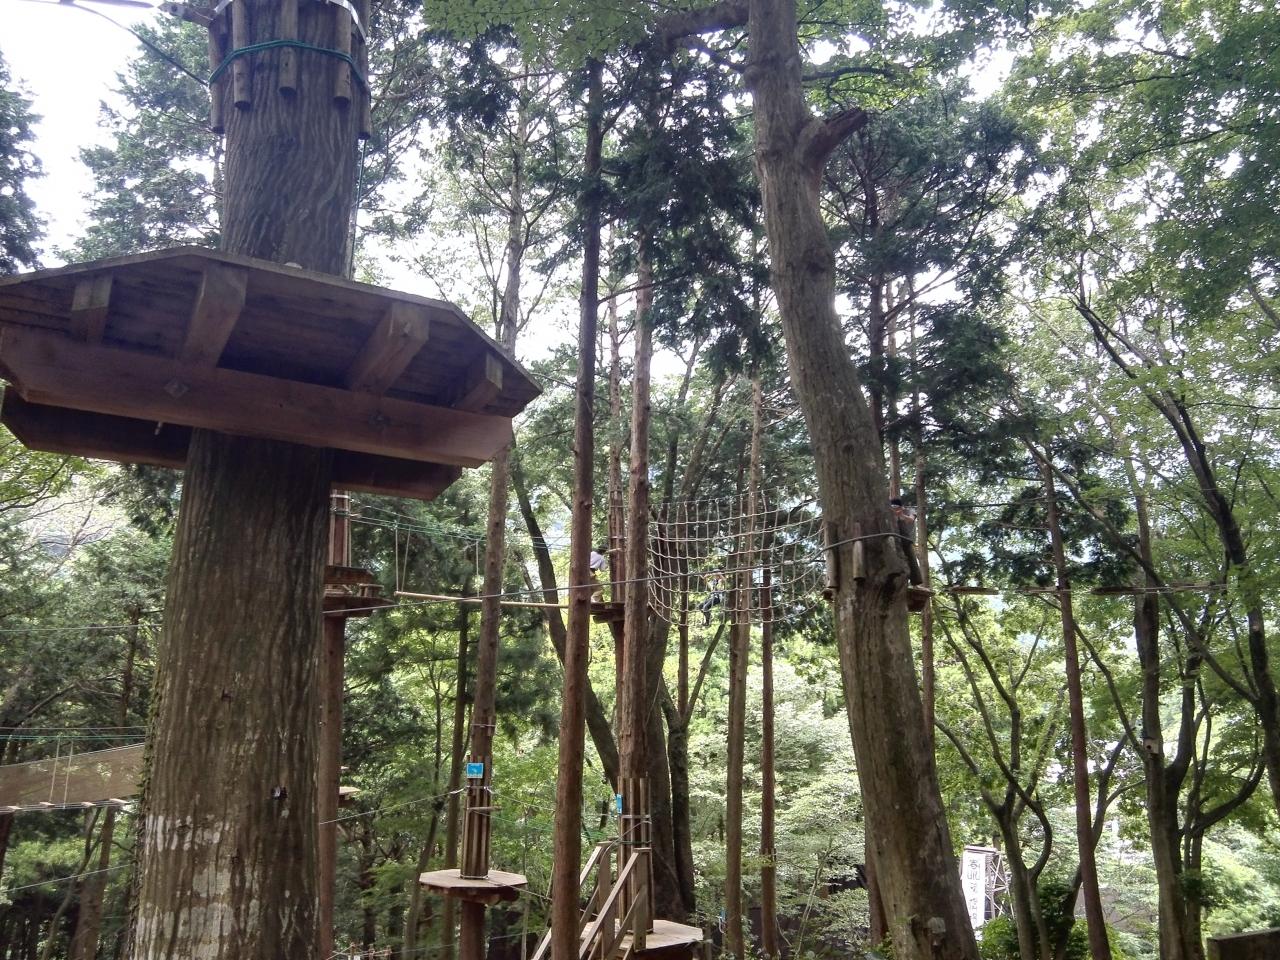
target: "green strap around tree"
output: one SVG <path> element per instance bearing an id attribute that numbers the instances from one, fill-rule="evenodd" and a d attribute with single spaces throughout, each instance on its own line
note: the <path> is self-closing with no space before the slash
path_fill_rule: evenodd
<path id="1" fill-rule="evenodd" d="M 229 52 L 225 59 L 213 70 L 207 81 L 209 85 L 213 85 L 234 61 L 243 56 L 272 49 L 288 47 L 311 51 L 343 60 L 352 68 L 354 78 L 361 87 L 367 89 L 367 80 L 361 74 L 354 58 L 350 53 L 334 49 L 322 47 L 299 40 L 279 39 L 247 45 Z"/>

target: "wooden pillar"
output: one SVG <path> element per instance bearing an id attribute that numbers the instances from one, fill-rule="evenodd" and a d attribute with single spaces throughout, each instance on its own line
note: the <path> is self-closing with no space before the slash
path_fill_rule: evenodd
<path id="1" fill-rule="evenodd" d="M 320 849 L 319 862 L 319 919 L 318 956 L 323 960 L 334 953 L 334 897 L 335 893 L 338 828 L 337 821 L 341 763 L 345 638 L 345 617 L 335 613 L 324 618 L 321 722 L 317 810 Z"/>

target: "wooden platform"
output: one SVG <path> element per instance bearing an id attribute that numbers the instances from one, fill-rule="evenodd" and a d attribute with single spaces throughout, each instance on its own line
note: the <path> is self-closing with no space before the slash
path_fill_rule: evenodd
<path id="1" fill-rule="evenodd" d="M 33 449 L 181 468 L 193 428 L 333 448 L 336 453 L 334 487 L 430 499 L 458 477 L 460 468 L 485 463 L 510 441 L 510 420 L 540 392 L 533 380 L 453 305 L 265 261 L 193 247 L 183 247 L 0 279 L 0 371 L 10 383 L 0 420 Z"/>
<path id="2" fill-rule="evenodd" d="M 419 877 L 419 883 L 431 891 L 443 896 L 489 904 L 515 900 L 527 884 L 527 878 L 522 875 L 490 869 L 486 878 L 481 879 L 461 877 L 459 869 L 447 869 L 423 873 Z"/>
<path id="3" fill-rule="evenodd" d="M 703 934 L 700 928 L 668 920 L 656 919 L 652 931 L 646 936 L 644 950 L 635 951 L 635 955 L 649 957 L 653 960 L 660 960 L 664 957 L 675 958 L 690 956 L 694 946 L 702 942 Z M 632 937 L 628 935 L 623 937 L 618 951 L 624 956 L 631 944 Z"/>
<path id="4" fill-rule="evenodd" d="M 621 623 L 625 618 L 625 611 L 623 602 L 606 602 L 593 600 L 590 605 L 592 618 L 597 623 Z"/>

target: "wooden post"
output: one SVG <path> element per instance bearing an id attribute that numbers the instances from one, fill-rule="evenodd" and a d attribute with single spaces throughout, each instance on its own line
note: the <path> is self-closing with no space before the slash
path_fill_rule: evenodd
<path id="1" fill-rule="evenodd" d="M 343 707 L 345 664 L 345 616 L 334 612 L 324 616 L 319 768 L 317 810 L 319 842 L 318 954 L 320 958 L 330 957 L 334 951 L 334 910 L 338 837 L 338 801 L 341 773 Z M 331 496 L 329 565 L 350 567 L 349 519 L 351 498 L 343 492 Z"/>
<path id="2" fill-rule="evenodd" d="M 335 613 L 324 617 L 321 722 L 317 810 L 319 837 L 318 955 L 322 958 L 330 957 L 334 951 L 334 900 L 336 883 L 338 794 L 340 782 L 345 640 L 345 617 Z"/>
<path id="3" fill-rule="evenodd" d="M 252 104 L 252 64 L 248 55 L 240 55 L 231 65 L 233 103 L 237 109 L 248 110 Z M 240 50 L 250 45 L 250 16 L 249 3 L 243 1 L 234 3 L 228 9 L 231 26 L 232 47 L 236 50 Z"/>
<path id="4" fill-rule="evenodd" d="M 353 24 L 351 14 L 345 5 L 335 4 L 330 7 L 334 28 L 333 50 L 350 55 L 352 47 Z M 333 61 L 334 78 L 333 87 L 333 97 L 335 104 L 341 107 L 348 107 L 352 98 L 352 69 L 349 63 L 336 57 Z"/>
<path id="5" fill-rule="evenodd" d="M 279 52 L 277 87 L 280 94 L 291 95 L 296 94 L 298 79 L 298 50 L 290 47 L 282 47 Z M 282 0 L 278 30 L 278 38 L 282 40 L 296 40 L 298 27 L 298 0 Z"/>
<path id="6" fill-rule="evenodd" d="M 214 17 L 208 25 L 208 51 L 209 69 L 211 74 L 219 68 L 225 59 L 227 52 L 227 25 L 225 17 Z M 220 78 L 210 83 L 210 128 L 213 133 L 220 136 L 225 132 L 224 109 L 223 105 L 226 87 L 225 82 Z"/>
<path id="7" fill-rule="evenodd" d="M 368 32 L 371 28 L 371 7 L 370 0 L 358 0 L 356 5 L 360 22 L 364 32 L 356 36 L 357 50 L 356 59 L 359 71 L 360 89 L 357 93 L 358 110 L 357 135 L 362 141 L 372 137 L 372 106 L 369 73 Z"/>

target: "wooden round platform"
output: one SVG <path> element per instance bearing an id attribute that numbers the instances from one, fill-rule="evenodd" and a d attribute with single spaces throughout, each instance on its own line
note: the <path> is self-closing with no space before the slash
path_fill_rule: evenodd
<path id="1" fill-rule="evenodd" d="M 463 878 L 457 868 L 426 872 L 419 875 L 419 884 L 440 895 L 487 904 L 515 900 L 527 884 L 527 878 L 522 875 L 491 869 L 485 878 Z"/>
<path id="2" fill-rule="evenodd" d="M 634 955 L 647 957 L 654 960 L 672 959 L 691 956 L 694 946 L 703 940 L 702 930 L 697 927 L 668 920 L 656 919 L 652 931 L 646 936 L 644 950 L 636 951 Z M 631 944 L 631 935 L 623 937 L 619 952 L 625 955 Z"/>

